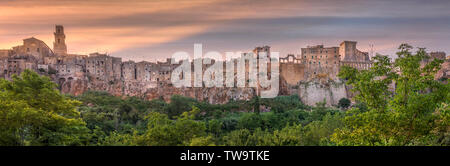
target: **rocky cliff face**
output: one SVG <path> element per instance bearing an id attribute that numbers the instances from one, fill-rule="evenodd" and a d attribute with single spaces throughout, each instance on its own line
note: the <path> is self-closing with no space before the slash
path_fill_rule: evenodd
<path id="1" fill-rule="evenodd" d="M 163 99 L 169 102 L 172 95 L 180 95 L 194 98 L 200 101 L 205 101 L 212 104 L 221 104 L 226 103 L 231 100 L 249 100 L 257 94 L 255 88 L 198 88 L 176 88 L 169 84 L 163 84 L 148 83 L 130 80 L 125 81 L 121 80 L 109 81 L 107 82 L 86 77 L 86 79 L 67 80 L 61 81 L 59 83 L 61 87 L 61 92 L 75 95 L 79 95 L 88 90 L 101 91 L 105 91 L 116 96 L 134 96 L 147 99 L 148 100 L 159 99 Z M 308 105 L 314 105 L 325 100 L 327 106 L 336 105 L 340 98 L 348 98 L 347 89 L 343 82 L 332 80 L 327 77 L 312 78 L 307 81 L 302 81 L 302 77 L 293 77 L 289 75 L 280 75 L 280 86 L 279 95 L 292 95 L 296 94 L 300 96 L 302 102 Z"/>
<path id="2" fill-rule="evenodd" d="M 138 82 L 132 82 L 128 81 L 125 83 L 122 81 L 106 82 L 95 80 L 90 81 L 79 79 L 77 80 L 71 80 L 60 82 L 61 90 L 62 93 L 77 95 L 81 94 L 88 90 L 100 91 L 104 91 L 116 96 L 134 96 L 147 99 L 148 100 L 159 99 L 163 99 L 169 102 L 172 95 L 180 95 L 194 98 L 200 101 L 205 101 L 214 104 L 224 104 L 231 100 L 249 100 L 254 97 L 256 93 L 254 88 L 177 88 L 167 84 L 165 84 L 158 86 L 150 85 L 146 83 Z"/>
<path id="3" fill-rule="evenodd" d="M 303 102 L 304 103 L 308 105 L 314 105 L 319 102 L 325 101 L 327 106 L 333 105 L 337 105 L 339 100 L 342 98 L 347 98 L 347 90 L 345 84 L 339 81 L 335 81 L 331 80 L 323 83 L 315 81 L 309 82 L 305 82 L 300 84 L 298 93 L 300 97 Z"/>
<path id="4" fill-rule="evenodd" d="M 436 73 L 435 78 L 441 80 L 450 78 L 450 60 L 446 60 L 441 66 L 441 69 Z M 447 81 L 449 80 L 444 80 Z"/>
<path id="5" fill-rule="evenodd" d="M 83 93 L 88 90 L 88 81 L 86 80 L 72 80 L 64 82 L 60 85 L 61 87 L 61 92 L 64 93 L 75 95 L 79 95 Z"/>
<path id="6" fill-rule="evenodd" d="M 337 105 L 339 100 L 342 98 L 348 98 L 350 93 L 348 90 L 349 88 L 342 82 L 338 80 L 313 80 L 309 81 L 304 81 L 306 82 L 301 81 L 294 85 L 288 84 L 283 82 L 281 88 L 282 95 L 292 95 L 296 94 L 299 95 L 302 102 L 308 105 L 314 106 L 316 103 L 325 101 L 327 106 Z"/>
<path id="7" fill-rule="evenodd" d="M 157 84 L 145 83 L 137 81 L 112 81 L 108 82 L 96 80 L 82 79 L 76 80 L 68 80 L 63 82 L 59 82 L 62 92 L 75 95 L 79 95 L 88 90 L 105 91 L 117 96 L 135 96 L 151 100 L 161 98 L 170 102 L 171 95 L 180 95 L 194 98 L 200 101 L 205 101 L 214 104 L 221 104 L 226 103 L 231 100 L 249 100 L 257 94 L 255 88 L 178 88 L 174 87 L 169 84 Z M 316 77 L 305 79 L 303 75 L 299 74 L 302 70 L 288 70 L 283 67 L 284 71 L 280 76 L 280 84 L 279 95 L 292 95 L 296 94 L 300 96 L 302 102 L 308 105 L 315 105 L 316 103 L 326 101 L 327 106 L 337 105 L 340 98 L 351 98 L 355 95 L 350 91 L 351 87 L 337 79 L 330 79 L 330 76 L 317 74 Z M 442 66 L 442 68 L 436 75 L 437 79 L 449 77 L 450 62 L 446 61 Z"/>
<path id="8" fill-rule="evenodd" d="M 160 98 L 162 98 L 167 101 L 170 101 L 170 97 L 173 95 L 180 95 L 189 97 L 194 98 L 200 101 L 205 101 L 212 104 L 222 104 L 226 103 L 231 100 L 249 100 L 255 96 L 255 90 L 252 88 L 177 88 L 170 86 L 166 86 L 168 87 L 154 88 L 148 89 L 144 96 L 149 100 Z"/>

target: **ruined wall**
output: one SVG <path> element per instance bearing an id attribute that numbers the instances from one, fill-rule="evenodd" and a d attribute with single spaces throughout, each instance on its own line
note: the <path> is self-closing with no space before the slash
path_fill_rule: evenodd
<path id="1" fill-rule="evenodd" d="M 337 79 L 334 80 L 325 75 L 322 78 L 320 74 L 319 75 L 309 79 L 300 79 L 292 77 L 286 77 L 286 74 L 291 72 L 282 73 L 280 77 L 280 95 L 292 95 L 296 94 L 300 96 L 301 101 L 305 104 L 310 105 L 314 105 L 319 102 L 326 101 L 326 106 L 336 105 L 341 98 L 348 98 L 347 88 L 343 82 L 341 82 Z"/>
<path id="2" fill-rule="evenodd" d="M 281 77 L 289 84 L 294 85 L 301 81 L 305 79 L 304 72 L 305 74 L 305 65 L 297 63 L 281 63 L 280 66 L 280 77 Z"/>
<path id="3" fill-rule="evenodd" d="M 307 104 L 308 105 L 314 105 L 319 102 L 326 101 L 326 105 L 330 106 L 331 105 L 337 105 L 339 100 L 342 98 L 348 98 L 345 83 L 338 81 L 329 80 L 329 81 L 324 82 L 314 81 L 308 82 L 304 82 L 300 83 L 298 91 L 298 95 L 299 95 L 303 103 Z"/>
<path id="4" fill-rule="evenodd" d="M 254 97 L 256 93 L 254 88 L 176 88 L 171 86 L 167 86 L 163 88 L 156 88 L 148 89 L 145 94 L 145 98 L 149 100 L 162 98 L 167 101 L 170 101 L 170 97 L 173 95 L 180 95 L 190 97 L 200 101 L 204 101 L 213 104 L 224 104 L 231 100 L 249 100 Z"/>
<path id="5" fill-rule="evenodd" d="M 332 62 L 336 60 L 338 56 L 334 56 L 334 52 L 335 48 L 323 49 L 323 46 L 317 46 L 313 48 L 303 49 L 305 57 L 300 59 L 296 58 L 292 55 L 289 55 L 285 58 L 280 58 L 280 95 L 292 95 L 296 94 L 300 96 L 302 102 L 308 105 L 315 105 L 316 103 L 326 101 L 326 105 L 330 106 L 332 105 L 336 105 L 341 98 L 348 98 L 345 84 L 341 82 L 337 79 L 337 74 L 339 71 L 339 65 L 332 63 L 325 63 L 328 61 Z M 330 53 L 331 59 L 325 55 Z M 319 63 L 323 60 L 324 63 Z"/>

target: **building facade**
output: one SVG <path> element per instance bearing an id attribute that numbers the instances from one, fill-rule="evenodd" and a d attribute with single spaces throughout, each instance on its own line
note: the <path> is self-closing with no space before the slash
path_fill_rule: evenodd
<path id="1" fill-rule="evenodd" d="M 143 62 L 124 61 L 120 58 L 100 53 L 92 53 L 88 55 L 79 55 L 67 53 L 66 36 L 62 25 L 55 26 L 53 50 L 42 41 L 33 37 L 23 40 L 23 44 L 9 49 L 0 50 L 0 78 L 11 79 L 12 74 L 21 74 L 26 68 L 50 77 L 55 82 L 59 84 L 63 93 L 81 94 L 87 90 L 96 90 L 107 91 L 114 95 L 133 96 L 138 96 L 148 99 L 162 98 L 169 99 L 171 95 L 177 94 L 192 97 L 213 103 L 221 103 L 237 99 L 249 99 L 259 94 L 259 85 L 256 89 L 248 88 L 230 88 L 226 87 L 216 88 L 174 88 L 171 83 L 172 71 L 180 64 L 172 64 L 172 59 L 168 58 L 165 62 Z M 280 80 L 280 95 L 286 95 L 299 94 L 306 104 L 312 105 L 324 98 L 334 104 L 342 97 L 348 97 L 346 87 L 336 78 L 341 66 L 351 66 L 361 70 L 369 69 L 372 64 L 367 52 L 363 52 L 357 49 L 355 41 L 344 41 L 337 47 L 326 47 L 322 45 L 310 46 L 300 49 L 300 55 L 289 54 L 285 57 L 279 58 Z M 271 59 L 270 46 L 261 46 L 252 50 L 253 55 L 258 57 L 265 55 Z M 260 68 L 255 64 L 245 63 L 245 74 L 246 86 L 250 82 L 248 72 L 251 67 Z M 442 52 L 432 52 L 429 57 L 434 58 L 445 59 L 446 55 Z M 211 64 L 203 64 L 203 73 L 216 62 L 212 59 Z M 236 66 L 233 73 L 236 85 L 237 77 Z M 442 74 L 447 77 L 450 73 L 446 69 Z M 228 62 L 224 64 L 223 76 L 228 77 L 224 67 Z M 270 62 L 268 60 L 268 77 L 270 74 Z M 230 60 L 235 63 L 236 59 Z"/>

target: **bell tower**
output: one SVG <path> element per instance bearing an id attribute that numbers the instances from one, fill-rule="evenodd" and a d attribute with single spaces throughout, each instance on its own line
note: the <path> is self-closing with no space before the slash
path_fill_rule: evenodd
<path id="1" fill-rule="evenodd" d="M 53 50 L 56 55 L 66 55 L 67 53 L 67 47 L 65 43 L 65 39 L 64 28 L 62 25 L 56 25 L 55 31 L 54 33 L 55 39 L 54 43 Z"/>

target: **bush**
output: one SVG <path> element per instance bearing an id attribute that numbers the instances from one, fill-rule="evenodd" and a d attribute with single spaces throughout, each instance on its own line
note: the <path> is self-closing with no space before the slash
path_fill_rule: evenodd
<path id="1" fill-rule="evenodd" d="M 338 107 L 343 109 L 347 109 L 351 104 L 351 101 L 349 99 L 345 98 L 341 98 L 338 103 Z"/>

